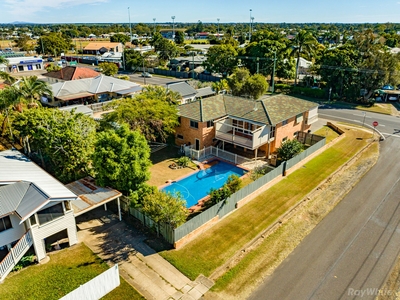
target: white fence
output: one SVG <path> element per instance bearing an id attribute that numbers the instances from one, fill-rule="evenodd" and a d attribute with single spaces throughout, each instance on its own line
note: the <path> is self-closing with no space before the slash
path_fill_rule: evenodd
<path id="1" fill-rule="evenodd" d="M 188 149 L 187 151 L 185 148 L 185 154 L 193 159 L 200 161 L 206 159 L 206 158 L 211 156 L 215 156 L 230 162 L 237 164 L 242 164 L 246 162 L 251 162 L 252 160 L 247 158 L 221 149 L 213 146 L 209 146 L 201 150 Z"/>
<path id="2" fill-rule="evenodd" d="M 59 300 L 79 300 L 83 299 L 88 300 L 97 300 L 101 298 L 114 289 L 120 285 L 120 281 L 118 265 L 114 265 L 113 267 L 94 278 L 68 294 Z"/>

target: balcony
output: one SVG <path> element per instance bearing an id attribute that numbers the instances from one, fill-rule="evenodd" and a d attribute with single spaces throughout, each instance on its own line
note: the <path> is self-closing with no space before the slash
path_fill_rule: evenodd
<path id="1" fill-rule="evenodd" d="M 215 122 L 216 134 L 215 138 L 235 145 L 241 146 L 245 148 L 253 150 L 258 148 L 262 145 L 268 143 L 268 139 L 270 132 L 267 126 L 248 122 L 244 122 L 242 127 L 235 126 L 231 118 L 225 118 Z M 251 128 L 254 130 L 246 129 L 246 128 Z"/>

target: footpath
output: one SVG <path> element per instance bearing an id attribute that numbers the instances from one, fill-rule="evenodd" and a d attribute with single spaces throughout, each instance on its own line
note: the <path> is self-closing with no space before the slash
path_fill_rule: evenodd
<path id="1" fill-rule="evenodd" d="M 102 214 L 102 217 L 94 215 L 89 215 L 86 220 L 82 220 L 78 224 L 78 239 L 83 242 L 96 254 L 111 265 L 118 264 L 120 271 L 120 275 L 147 299 L 163 300 L 172 299 L 177 299 L 188 300 L 199 299 L 211 288 L 214 283 L 209 279 L 203 276 L 199 276 L 195 281 L 191 281 L 157 253 L 144 242 L 147 237 L 142 233 L 128 225 L 123 221 L 119 222 L 117 216 L 100 209 L 95 211 L 94 214 Z"/>

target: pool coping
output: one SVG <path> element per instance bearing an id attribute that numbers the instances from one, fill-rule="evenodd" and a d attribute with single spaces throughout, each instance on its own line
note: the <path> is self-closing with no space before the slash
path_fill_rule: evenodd
<path id="1" fill-rule="evenodd" d="M 158 187 L 157 186 L 158 190 L 160 190 L 176 182 L 184 179 L 202 170 L 199 165 L 199 164 L 203 165 L 217 160 L 223 162 L 227 163 L 243 170 L 247 172 L 241 176 L 240 179 L 241 179 L 247 176 L 251 170 L 247 168 L 237 165 L 229 161 L 222 159 L 218 157 L 211 157 L 213 158 L 209 159 L 203 161 L 198 164 L 196 164 L 198 169 L 197 170 L 185 175 L 179 177 L 178 179 L 174 180 L 169 180 L 164 184 Z M 197 204 L 187 208 L 191 213 L 197 211 L 203 207 L 205 203 L 210 197 L 210 195 L 208 195 L 198 200 L 197 199 Z"/>

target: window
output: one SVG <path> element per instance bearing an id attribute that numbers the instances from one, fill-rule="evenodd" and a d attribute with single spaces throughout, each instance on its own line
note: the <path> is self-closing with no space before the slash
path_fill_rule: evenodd
<path id="1" fill-rule="evenodd" d="M 20 71 L 24 71 L 24 66 L 20 65 L 18 67 L 19 72 Z"/>
<path id="2" fill-rule="evenodd" d="M 282 139 L 282 143 L 286 141 L 288 138 L 289 137 L 285 137 Z"/>
<path id="3" fill-rule="evenodd" d="M 179 115 L 178 120 L 180 126 L 181 124 L 181 117 Z"/>
<path id="4" fill-rule="evenodd" d="M 275 136 L 275 127 L 273 126 L 271 127 L 270 138 L 274 138 Z"/>
<path id="5" fill-rule="evenodd" d="M 42 225 L 53 220 L 58 218 L 64 215 L 63 206 L 62 208 L 62 203 L 60 203 L 46 209 L 42 210 L 38 212 L 37 213 L 39 221 L 39 224 Z"/>
<path id="6" fill-rule="evenodd" d="M 29 218 L 30 220 L 31 226 L 38 224 L 37 223 L 36 219 L 35 214 L 33 215 Z"/>
<path id="7" fill-rule="evenodd" d="M 39 69 L 37 70 L 41 69 L 41 64 L 36 64 L 36 69 Z"/>
<path id="8" fill-rule="evenodd" d="M 196 121 L 190 120 L 190 127 L 198 129 L 198 122 Z"/>
<path id="9" fill-rule="evenodd" d="M 10 221 L 10 216 L 7 216 L 0 219 L 0 232 L 7 230 L 12 228 L 11 219 Z"/>
<path id="10" fill-rule="evenodd" d="M 212 121 L 207 121 L 207 128 L 213 127 L 214 126 L 214 122 L 211 120 Z"/>
<path id="11" fill-rule="evenodd" d="M 183 140 L 184 136 L 183 138 L 183 135 L 177 134 L 177 138 Z"/>
<path id="12" fill-rule="evenodd" d="M 298 135 L 298 131 L 294 132 L 293 136 L 296 138 Z"/>
<path id="13" fill-rule="evenodd" d="M 303 114 L 301 113 L 297 115 L 296 116 L 296 123 L 300 123 L 303 119 Z"/>
<path id="14" fill-rule="evenodd" d="M 282 122 L 282 126 L 284 126 L 288 124 L 288 119 L 283 121 Z"/>

